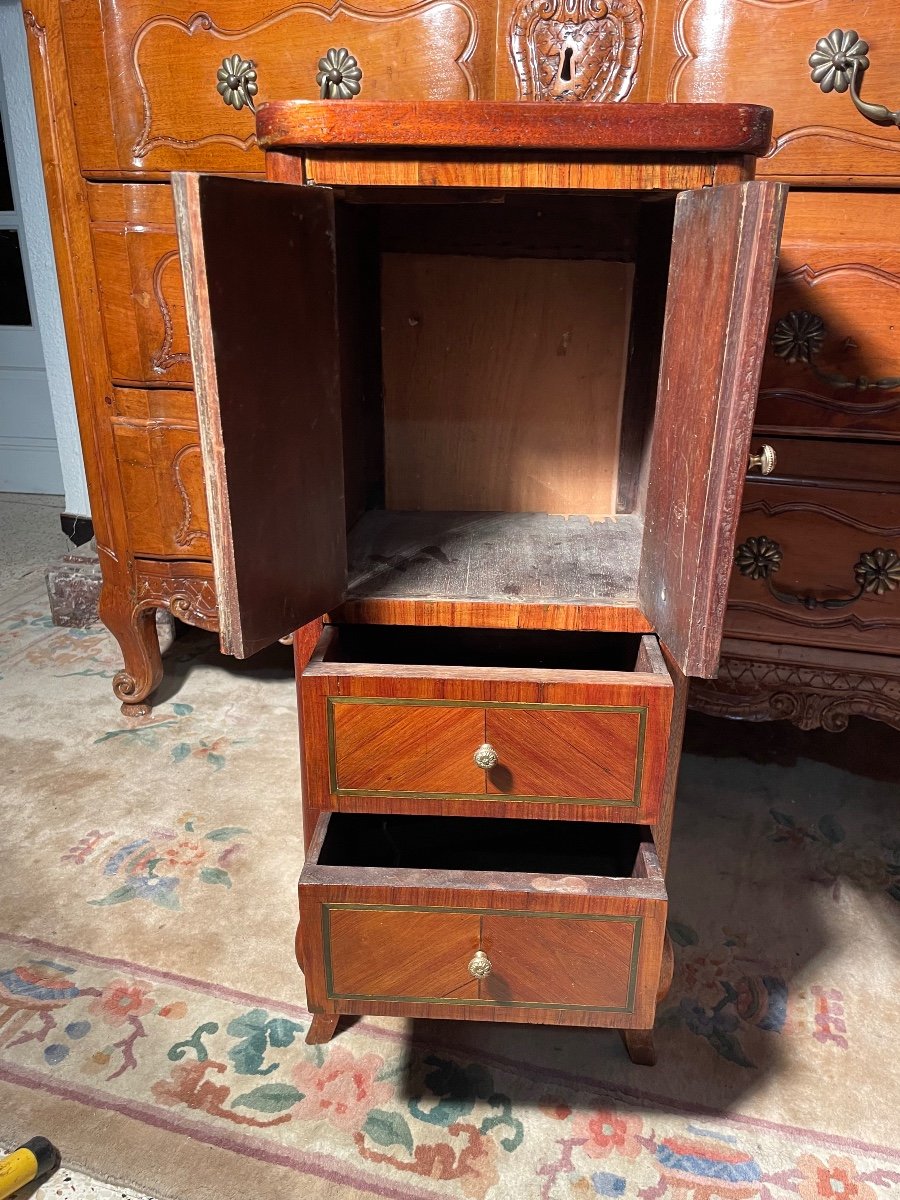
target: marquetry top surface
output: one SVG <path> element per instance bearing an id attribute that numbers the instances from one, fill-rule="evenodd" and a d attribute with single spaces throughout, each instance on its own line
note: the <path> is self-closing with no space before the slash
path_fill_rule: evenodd
<path id="1" fill-rule="evenodd" d="M 474 149 L 529 152 L 580 151 L 598 153 L 717 155 L 763 155 L 769 147 L 773 113 L 770 108 L 749 104 L 554 104 L 538 102 L 424 101 L 272 101 L 260 106 L 257 116 L 257 136 L 263 148 L 348 149 L 406 148 L 414 152 L 429 149 Z"/>

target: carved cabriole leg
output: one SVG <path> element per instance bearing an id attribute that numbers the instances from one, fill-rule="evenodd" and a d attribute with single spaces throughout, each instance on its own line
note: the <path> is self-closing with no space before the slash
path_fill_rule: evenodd
<path id="1" fill-rule="evenodd" d="M 114 694 L 122 701 L 122 714 L 132 717 L 147 717 L 152 710 L 146 701 L 162 680 L 163 669 L 155 618 L 156 610 L 162 608 L 186 623 L 213 631 L 218 629 L 217 602 L 209 563 L 171 563 L 144 561 L 134 564 L 134 583 L 130 596 L 125 596 L 105 584 L 101 595 L 100 617 L 120 645 L 124 660 L 124 669 L 116 674 L 113 681 Z"/>
<path id="2" fill-rule="evenodd" d="M 129 597 L 104 585 L 100 602 L 100 617 L 119 645 L 124 661 L 124 668 L 113 677 L 113 689 L 115 696 L 122 701 L 122 714 L 136 719 L 148 716 L 151 710 L 146 700 L 161 682 L 163 670 L 154 612 L 152 608 L 136 608 Z"/>
<path id="3" fill-rule="evenodd" d="M 656 1051 L 654 1039 L 654 1030 L 650 1029 L 625 1029 L 619 1030 L 630 1060 L 637 1065 L 653 1066 L 656 1062 Z M 674 954 L 672 942 L 667 933 L 664 943 L 661 963 L 660 978 L 656 1001 L 657 1007 L 667 995 L 672 983 L 674 971 Z"/>
<path id="4" fill-rule="evenodd" d="M 305 1038 L 306 1043 L 310 1045 L 319 1045 L 329 1042 L 335 1034 L 340 1015 L 334 1014 L 314 1014 Z"/>

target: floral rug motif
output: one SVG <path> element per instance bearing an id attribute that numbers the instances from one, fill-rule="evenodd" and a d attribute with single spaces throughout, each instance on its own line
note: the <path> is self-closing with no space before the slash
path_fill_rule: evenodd
<path id="1" fill-rule="evenodd" d="M 293 953 L 296 878 L 302 860 L 293 684 L 287 650 L 239 665 L 221 659 L 210 636 L 193 630 L 175 641 L 162 695 L 149 721 L 137 726 L 120 717 L 107 683 L 119 660 L 105 632 L 53 629 L 36 587 L 19 585 L 0 595 L 1 798 L 9 836 L 0 851 L 0 1140 L 43 1133 L 59 1142 L 70 1165 L 177 1200 L 294 1194 L 331 1200 L 373 1195 L 409 1200 L 566 1200 L 599 1196 L 625 1200 L 875 1200 L 900 1197 L 900 1082 L 894 1046 L 900 1011 L 900 809 L 897 788 L 803 759 L 793 768 L 687 755 L 683 766 L 669 887 L 677 975 L 658 1020 L 659 1065 L 651 1069 L 630 1065 L 615 1034 L 581 1029 L 369 1018 L 345 1024 L 330 1044 L 310 1048 L 303 1040 L 309 1021 Z"/>

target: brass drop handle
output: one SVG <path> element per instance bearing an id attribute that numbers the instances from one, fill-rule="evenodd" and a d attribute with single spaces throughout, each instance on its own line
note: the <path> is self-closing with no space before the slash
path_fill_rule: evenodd
<path id="1" fill-rule="evenodd" d="M 749 579 L 762 581 L 772 596 L 782 604 L 799 606 L 809 610 L 834 610 L 850 607 L 866 595 L 881 596 L 900 588 L 900 553 L 891 547 L 877 547 L 861 553 L 853 568 L 858 590 L 849 595 L 820 597 L 810 593 L 787 592 L 775 586 L 771 577 L 780 570 L 784 554 L 780 543 L 763 535 L 748 538 L 735 549 L 735 563 L 740 574 Z"/>
<path id="2" fill-rule="evenodd" d="M 770 445 L 764 444 L 759 453 L 755 454 L 751 453 L 748 460 L 748 470 L 751 471 L 758 469 L 762 475 L 767 476 L 773 473 L 776 465 L 777 457 L 774 448 Z"/>
<path id="3" fill-rule="evenodd" d="M 482 979 L 488 976 L 492 970 L 492 964 L 483 950 L 478 950 L 468 964 L 469 973 L 476 979 Z"/>
<path id="4" fill-rule="evenodd" d="M 329 48 L 325 55 L 319 60 L 316 81 L 320 89 L 320 99 L 332 99 L 349 100 L 361 92 L 361 81 L 363 73 L 356 58 L 345 48 Z"/>
<path id="5" fill-rule="evenodd" d="M 256 65 L 253 60 L 244 60 L 240 54 L 235 55 L 224 58 L 218 71 L 216 88 L 224 103 L 231 106 L 238 111 L 247 106 L 252 113 L 256 111 L 253 97 L 259 92 Z"/>
<path id="6" fill-rule="evenodd" d="M 498 755 L 494 748 L 488 743 L 484 743 L 475 751 L 473 756 L 475 764 L 480 768 L 486 770 L 490 770 L 496 766 L 499 760 Z"/>
<path id="7" fill-rule="evenodd" d="M 878 125 L 891 125 L 900 127 L 900 111 L 892 111 L 883 105 L 869 103 L 862 100 L 859 94 L 859 88 L 863 76 L 870 64 L 868 56 L 869 46 L 855 30 L 834 29 L 826 37 L 820 38 L 808 61 L 811 68 L 811 78 L 824 93 L 849 91 L 850 97 L 857 110 L 867 119 Z"/>

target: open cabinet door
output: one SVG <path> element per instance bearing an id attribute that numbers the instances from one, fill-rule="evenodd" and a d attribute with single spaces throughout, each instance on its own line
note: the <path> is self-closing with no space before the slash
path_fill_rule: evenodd
<path id="1" fill-rule="evenodd" d="M 682 193 L 677 198 L 655 419 L 649 466 L 639 593 L 641 606 L 682 671 L 689 676 L 712 677 L 717 670 L 735 537 L 775 277 L 786 186 L 768 182 L 749 182 Z"/>
<path id="2" fill-rule="evenodd" d="M 176 215 L 186 294 L 223 651 L 244 658 L 334 607 L 342 599 L 346 569 L 334 204 L 330 189 L 194 174 L 172 174 Z"/>

